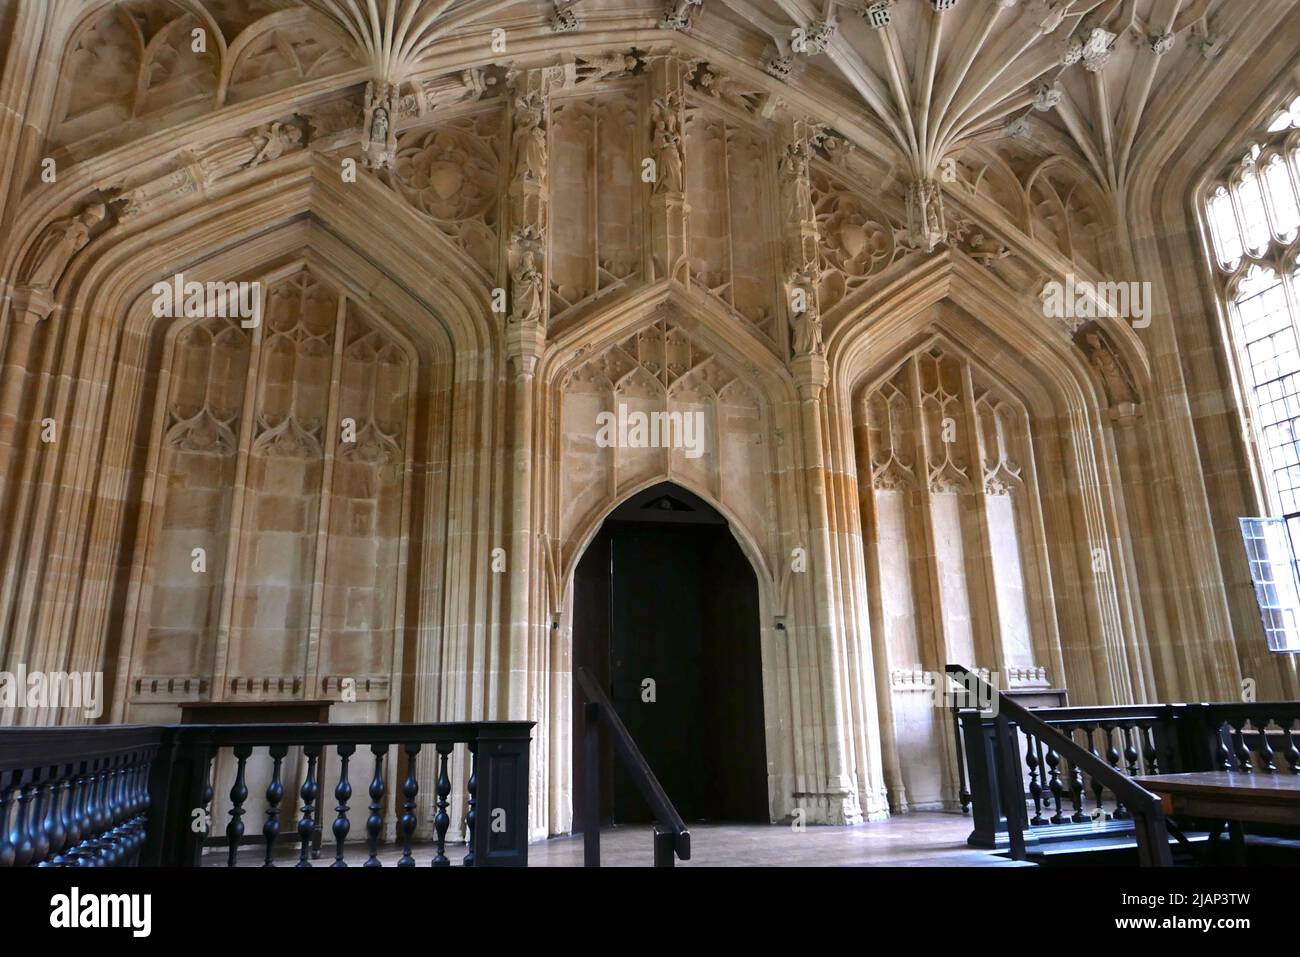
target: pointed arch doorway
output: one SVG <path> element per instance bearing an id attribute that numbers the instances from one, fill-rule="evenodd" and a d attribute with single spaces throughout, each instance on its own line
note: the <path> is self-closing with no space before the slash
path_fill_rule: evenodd
<path id="1" fill-rule="evenodd" d="M 757 578 L 724 517 L 705 500 L 668 481 L 632 496 L 609 515 L 577 565 L 574 582 L 573 665 L 585 667 L 605 689 L 620 716 L 685 821 L 769 821 Z M 606 743 L 602 758 L 602 821 L 620 824 L 650 821 L 650 812 Z M 580 732 L 576 734 L 573 782 L 583 781 L 584 761 Z M 586 821 L 581 786 L 574 786 L 575 822 Z M 574 692 L 574 728 L 582 728 L 582 699 Z"/>

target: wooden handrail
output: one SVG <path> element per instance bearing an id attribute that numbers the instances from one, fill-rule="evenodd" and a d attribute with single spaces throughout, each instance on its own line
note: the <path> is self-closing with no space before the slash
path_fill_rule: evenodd
<path id="1" fill-rule="evenodd" d="M 1001 752 L 999 766 L 1002 771 L 1002 799 L 1011 837 L 1013 858 L 1024 859 L 1024 818 L 1026 814 L 1019 774 L 1018 753 L 1009 730 L 1009 721 L 1013 719 L 1020 729 L 1050 743 L 1054 750 L 1115 794 L 1140 823 L 1136 830 L 1141 864 L 1153 866 L 1171 866 L 1172 860 L 1168 844 L 1168 832 L 1160 798 L 1102 760 L 1002 692 L 995 689 L 971 670 L 961 665 L 949 663 L 944 670 L 958 679 L 970 690 L 972 681 L 982 700 L 998 699 L 996 718 L 998 747 Z"/>
<path id="2" fill-rule="evenodd" d="M 690 859 L 690 836 L 689 831 L 605 693 L 585 669 L 579 666 L 574 673 L 588 705 L 587 721 L 588 725 L 586 812 L 584 826 L 585 866 L 599 866 L 599 833 L 600 821 L 599 788 L 590 785 L 599 780 L 599 753 L 592 745 L 597 728 L 595 721 L 602 717 L 611 734 L 613 747 L 658 821 L 655 831 L 655 866 L 672 866 L 672 854 L 682 861 Z"/>

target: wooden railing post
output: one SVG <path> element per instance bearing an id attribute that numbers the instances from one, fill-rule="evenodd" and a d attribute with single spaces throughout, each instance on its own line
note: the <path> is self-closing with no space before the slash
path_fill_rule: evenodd
<path id="1" fill-rule="evenodd" d="M 583 823 L 584 867 L 600 867 L 601 785 L 599 706 L 592 702 L 588 702 L 583 706 L 584 722 L 584 818 Z"/>
<path id="2" fill-rule="evenodd" d="M 479 726 L 477 738 L 476 818 L 472 837 L 475 866 L 526 866 L 528 846 L 528 781 L 530 734 L 531 724 L 522 721 Z"/>
<path id="3" fill-rule="evenodd" d="M 964 709 L 959 716 L 962 725 L 970 787 L 973 830 L 966 841 L 970 846 L 989 849 L 1005 845 L 1007 826 L 1002 806 L 1001 791 L 998 784 L 999 774 L 995 758 L 993 722 L 986 724 L 982 713 L 973 709 Z"/>
<path id="4" fill-rule="evenodd" d="M 142 862 L 147 866 L 199 867 L 203 841 L 212 823 L 204 817 L 212 812 L 205 804 L 204 793 L 212 749 L 204 745 L 195 746 L 179 728 L 164 728 L 158 755 L 152 767 L 149 784 L 151 800 L 146 841 Z"/>
<path id="5" fill-rule="evenodd" d="M 1005 715 L 999 712 L 994 719 L 998 772 L 999 790 L 1002 796 L 1001 805 L 1009 836 L 1010 852 L 1014 860 L 1023 861 L 1026 857 L 1025 829 L 1026 825 L 1026 809 L 1018 765 L 1019 753 L 1014 726 Z"/>

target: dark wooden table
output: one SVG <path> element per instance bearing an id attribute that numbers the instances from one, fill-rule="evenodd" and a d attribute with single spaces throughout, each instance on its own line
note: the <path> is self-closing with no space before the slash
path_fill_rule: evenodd
<path id="1" fill-rule="evenodd" d="M 1209 837 L 1213 845 L 1227 825 L 1237 863 L 1245 863 L 1245 844 L 1242 822 L 1300 826 L 1300 775 L 1227 772 L 1191 772 L 1185 773 L 1136 777 L 1134 781 L 1148 790 L 1161 796 L 1164 812 L 1169 816 L 1177 815 L 1207 819 L 1217 822 Z"/>

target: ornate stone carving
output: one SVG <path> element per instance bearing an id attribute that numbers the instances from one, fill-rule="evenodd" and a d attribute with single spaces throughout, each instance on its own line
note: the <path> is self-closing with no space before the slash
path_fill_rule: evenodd
<path id="1" fill-rule="evenodd" d="M 901 249 L 895 238 L 895 228 L 883 211 L 823 169 L 813 170 L 811 182 L 816 212 L 818 251 L 817 270 L 819 277 L 818 298 L 823 311 L 832 308 L 895 260 Z"/>
<path id="2" fill-rule="evenodd" d="M 783 81 L 789 81 L 794 69 L 795 61 L 792 55 L 784 53 L 773 44 L 763 56 L 762 65 L 765 73 L 770 76 Z"/>
<path id="3" fill-rule="evenodd" d="M 802 43 L 796 45 L 795 51 L 810 56 L 822 54 L 827 50 L 835 35 L 837 26 L 834 20 L 827 20 L 819 19 L 814 21 L 806 28 Z"/>
<path id="4" fill-rule="evenodd" d="M 54 221 L 45 227 L 27 254 L 19 271 L 16 285 L 31 290 L 52 291 L 73 256 L 88 244 L 92 231 L 107 216 L 107 206 L 101 202 L 90 202 L 78 214 Z"/>
<path id="5" fill-rule="evenodd" d="M 696 75 L 695 84 L 696 90 L 743 113 L 754 114 L 767 97 L 766 90 L 746 88 L 729 76 L 720 73 L 708 65 L 701 65 Z"/>
<path id="6" fill-rule="evenodd" d="M 578 31 L 580 24 L 573 8 L 578 0 L 554 0 L 550 22 L 552 31 L 556 33 L 566 33 Z"/>
<path id="7" fill-rule="evenodd" d="M 627 52 L 613 51 L 590 57 L 580 57 L 576 60 L 574 71 L 576 83 L 596 82 L 628 76 L 636 72 L 642 64 L 641 58 L 635 51 Z"/>
<path id="8" fill-rule="evenodd" d="M 1175 42 L 1175 35 L 1171 32 L 1167 33 L 1149 35 L 1147 39 L 1149 47 L 1156 56 L 1163 56 L 1168 53 L 1173 49 Z"/>
<path id="9" fill-rule="evenodd" d="M 945 223 L 941 186 L 933 180 L 919 180 L 909 184 L 906 195 L 906 203 L 908 219 L 908 241 L 915 248 L 929 253 L 946 240 L 947 234 Z"/>
<path id="10" fill-rule="evenodd" d="M 544 248 L 543 236 L 536 228 L 530 224 L 517 227 L 511 238 L 510 251 L 511 277 L 511 308 L 509 319 L 510 324 L 538 325 L 542 322 L 545 310 L 545 280 L 538 263 Z"/>
<path id="11" fill-rule="evenodd" d="M 822 335 L 822 323 L 817 301 L 818 277 L 815 270 L 794 270 L 787 279 L 787 288 L 791 301 L 791 349 L 793 357 L 824 354 L 824 345 Z"/>
<path id="12" fill-rule="evenodd" d="M 1058 85 L 1041 84 L 1035 92 L 1034 109 L 1043 112 L 1049 111 L 1057 106 L 1063 98 L 1063 91 Z"/>
<path id="13" fill-rule="evenodd" d="M 783 204 L 783 214 L 787 222 L 815 222 L 816 216 L 809 177 L 809 162 L 806 143 L 801 140 L 787 144 L 779 166 Z"/>
<path id="14" fill-rule="evenodd" d="M 684 189 L 684 171 L 685 165 L 683 137 L 681 127 L 681 95 L 675 91 L 671 91 L 664 96 L 656 98 L 653 104 L 654 116 L 653 142 L 655 151 L 656 167 L 655 193 L 680 194 Z"/>
<path id="15" fill-rule="evenodd" d="M 409 131 L 400 135 L 394 168 L 381 179 L 418 210 L 432 218 L 440 231 L 458 244 L 490 275 L 495 273 L 499 254 L 498 227 L 499 180 L 501 161 L 498 153 L 501 110 L 492 109 L 468 116 L 462 116 L 434 128 Z"/>
<path id="16" fill-rule="evenodd" d="M 702 7 L 703 0 L 665 0 L 663 16 L 658 24 L 659 28 L 680 31 L 690 31 Z"/>
<path id="17" fill-rule="evenodd" d="M 1082 328 L 1079 333 L 1078 343 L 1087 356 L 1090 365 L 1102 383 L 1109 405 L 1112 409 L 1135 406 L 1137 402 L 1136 391 L 1113 349 L 1095 325 L 1089 325 Z"/>
<path id="18" fill-rule="evenodd" d="M 1092 72 L 1100 72 L 1110 60 L 1117 35 L 1099 27 L 1092 30 L 1084 42 L 1081 51 L 1081 59 L 1085 70 Z"/>
<path id="19" fill-rule="evenodd" d="M 861 14 L 868 25 L 874 29 L 881 29 L 887 26 L 891 21 L 893 0 L 872 0 L 862 9 Z"/>
<path id="20" fill-rule="evenodd" d="M 364 165 L 368 168 L 378 170 L 390 169 L 396 157 L 397 145 L 396 121 L 399 110 L 399 97 L 397 85 L 385 83 L 376 88 L 374 81 L 369 81 L 366 88 L 363 117 L 363 132 L 361 144 Z"/>
<path id="21" fill-rule="evenodd" d="M 545 105 L 542 96 L 533 90 L 515 99 L 515 127 L 513 135 L 512 164 L 513 183 L 520 186 L 541 188 L 544 184 L 548 149 L 546 131 L 544 127 Z"/>

